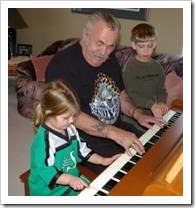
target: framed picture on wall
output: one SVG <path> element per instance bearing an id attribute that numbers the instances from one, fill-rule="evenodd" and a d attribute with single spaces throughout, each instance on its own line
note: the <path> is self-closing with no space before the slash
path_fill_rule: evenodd
<path id="1" fill-rule="evenodd" d="M 28 44 L 17 44 L 17 55 L 20 56 L 30 56 L 32 53 L 32 45 Z"/>
<path id="2" fill-rule="evenodd" d="M 103 11 L 110 13 L 119 18 L 122 18 L 136 20 L 142 20 L 146 21 L 147 19 L 148 9 L 144 8 L 73 8 L 72 11 L 73 12 L 81 13 L 90 14 L 98 10 Z"/>

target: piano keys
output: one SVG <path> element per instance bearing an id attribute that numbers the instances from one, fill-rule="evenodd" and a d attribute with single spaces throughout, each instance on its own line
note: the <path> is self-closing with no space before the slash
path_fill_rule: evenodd
<path id="1" fill-rule="evenodd" d="M 173 147 L 180 139 L 183 133 L 183 123 L 182 125 L 183 118 L 181 113 L 173 110 L 169 110 L 165 116 L 164 114 L 164 118 L 169 124 L 161 128 L 155 125 L 139 138 L 145 148 L 146 152 L 143 156 L 139 155 L 134 149 L 130 148 L 132 155 L 130 156 L 125 153 L 123 154 L 107 168 L 93 181 L 91 183 L 89 187 L 80 192 L 79 196 L 104 196 L 111 195 L 115 196 L 142 195 L 147 184 L 151 181 L 153 172 L 167 156 Z M 168 134 L 173 135 L 173 138 L 169 138 Z"/>

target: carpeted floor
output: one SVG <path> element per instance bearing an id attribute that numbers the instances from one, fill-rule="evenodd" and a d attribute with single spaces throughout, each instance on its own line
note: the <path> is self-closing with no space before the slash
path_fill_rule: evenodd
<path id="1" fill-rule="evenodd" d="M 23 172 L 28 169 L 29 165 L 29 147 L 33 137 L 31 122 L 30 120 L 23 117 L 18 114 L 17 109 L 17 103 L 16 94 L 14 88 L 14 80 L 13 78 L 9 78 L 8 83 L 8 195 L 11 196 L 20 196 L 24 195 L 24 190 L 23 185 L 19 179 L 19 175 Z"/>

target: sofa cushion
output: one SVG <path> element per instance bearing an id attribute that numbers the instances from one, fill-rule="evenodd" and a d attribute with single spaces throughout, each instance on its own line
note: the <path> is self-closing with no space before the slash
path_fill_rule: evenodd
<path id="1" fill-rule="evenodd" d="M 55 55 L 47 55 L 43 56 L 38 56 L 40 57 L 35 56 L 31 56 L 31 60 L 33 64 L 35 69 L 36 79 L 39 82 L 45 82 L 45 75 L 46 69 L 49 63 L 53 57 Z"/>
<path id="2" fill-rule="evenodd" d="M 170 107 L 172 103 L 175 99 L 179 99 L 183 100 L 183 79 L 181 77 L 177 76 L 178 75 L 174 72 L 171 72 L 166 75 L 165 85 L 168 93 L 167 103 Z"/>

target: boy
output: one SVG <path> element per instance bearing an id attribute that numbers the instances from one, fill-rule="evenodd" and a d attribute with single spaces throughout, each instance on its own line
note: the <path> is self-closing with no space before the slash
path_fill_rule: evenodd
<path id="1" fill-rule="evenodd" d="M 165 87 L 165 76 L 161 65 L 153 59 L 152 60 L 152 55 L 156 47 L 157 41 L 157 34 L 155 29 L 151 24 L 142 23 L 137 25 L 132 29 L 131 34 L 131 44 L 132 48 L 136 51 L 136 55 L 134 59 L 129 61 L 126 65 L 123 74 L 123 78 L 126 90 L 127 93 L 133 102 L 133 104 L 137 107 L 132 114 L 130 119 L 125 116 L 124 120 L 131 123 L 137 123 L 137 128 L 143 128 L 133 119 L 135 111 L 144 111 L 147 115 L 152 115 L 157 118 L 162 118 L 163 115 L 168 111 L 168 107 L 166 103 L 167 93 Z"/>

